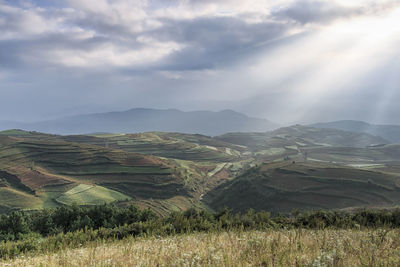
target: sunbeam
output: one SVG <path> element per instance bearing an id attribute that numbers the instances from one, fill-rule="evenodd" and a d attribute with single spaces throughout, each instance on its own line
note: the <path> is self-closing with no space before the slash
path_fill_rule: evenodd
<path id="1" fill-rule="evenodd" d="M 318 31 L 288 45 L 284 45 L 272 53 L 268 51 L 255 62 L 247 74 L 265 86 L 257 92 L 262 95 L 263 90 L 269 91 L 274 90 L 282 91 L 286 96 L 280 105 L 283 109 L 279 110 L 281 116 L 289 123 L 303 121 L 320 106 L 320 103 L 329 103 L 329 99 L 340 99 L 340 96 L 350 90 L 358 90 L 365 76 L 370 74 L 373 70 L 378 69 L 398 54 L 398 49 L 400 42 L 400 28 L 394 25 L 399 25 L 400 17 L 400 8 L 382 17 L 369 17 L 340 21 L 327 27 L 320 27 Z M 396 85 L 377 88 L 375 89 L 384 91 L 384 95 L 390 95 L 388 91 L 395 90 Z M 381 109 L 385 106 L 382 101 L 377 109 Z M 281 113 L 286 111 L 287 115 Z"/>

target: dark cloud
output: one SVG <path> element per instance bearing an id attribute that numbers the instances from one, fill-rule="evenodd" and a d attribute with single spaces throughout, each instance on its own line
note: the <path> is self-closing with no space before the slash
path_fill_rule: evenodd
<path id="1" fill-rule="evenodd" d="M 220 18 L 204 18 L 192 20 L 173 20 L 163 21 L 164 28 L 148 33 L 162 40 L 168 40 L 173 38 L 179 42 L 186 45 L 182 50 L 170 55 L 160 62 L 159 66 L 165 69 L 172 70 L 189 70 L 213 68 L 220 66 L 229 61 L 242 57 L 246 50 L 256 48 L 257 46 L 284 36 L 287 31 L 290 27 L 288 25 L 271 22 L 253 24 L 249 24 L 237 18 L 227 17 Z"/>

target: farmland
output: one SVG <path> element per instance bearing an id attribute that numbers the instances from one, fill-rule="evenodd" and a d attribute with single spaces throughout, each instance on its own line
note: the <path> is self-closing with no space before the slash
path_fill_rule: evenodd
<path id="1" fill-rule="evenodd" d="M 164 216 L 171 211 L 184 210 L 191 207 L 214 209 L 230 207 L 236 210 L 245 210 L 249 208 L 289 211 L 295 209 L 344 208 L 378 206 L 394 206 L 399 204 L 398 193 L 400 163 L 400 146 L 389 143 L 382 138 L 362 133 L 353 133 L 331 129 L 320 129 L 297 125 L 263 133 L 230 133 L 214 137 L 196 134 L 154 132 L 129 134 L 101 134 L 64 136 L 18 130 L 0 131 L 0 174 L 2 190 L 19 201 L 0 201 L 3 212 L 18 209 L 34 209 L 76 203 L 83 205 L 116 201 L 122 204 L 134 203 L 142 208 L 149 208 Z M 275 196 L 253 206 L 252 198 L 271 194 Z M 78 194 L 70 194 L 70 190 L 82 187 L 91 188 Z M 241 207 L 235 207 L 239 199 Z"/>

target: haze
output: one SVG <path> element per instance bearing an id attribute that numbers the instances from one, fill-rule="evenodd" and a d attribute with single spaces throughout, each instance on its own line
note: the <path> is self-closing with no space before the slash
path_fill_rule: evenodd
<path id="1" fill-rule="evenodd" d="M 36 121 L 77 114 L 123 110 L 138 107 L 161 108 L 177 108 L 183 110 L 215 110 L 232 109 L 255 117 L 266 118 L 281 124 L 304 123 L 344 119 L 354 119 L 377 123 L 400 124 L 400 90 L 400 5 L 399 1 L 382 0 L 348 1 L 344 0 L 326 1 L 254 0 L 190 1 L 124 0 L 0 1 L 0 120 Z"/>

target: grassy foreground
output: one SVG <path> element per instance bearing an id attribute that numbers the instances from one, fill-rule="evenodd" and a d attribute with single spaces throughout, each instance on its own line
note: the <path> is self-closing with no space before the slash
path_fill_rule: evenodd
<path id="1" fill-rule="evenodd" d="M 142 237 L 136 238 L 130 237 L 121 241 L 112 241 L 107 243 L 99 241 L 77 249 L 66 249 L 53 254 L 36 254 L 28 256 L 20 256 L 14 259 L 1 261 L 0 266 L 400 266 L 400 229 L 387 230 L 383 229 L 371 230 L 313 230 L 298 229 L 294 230 L 241 231 L 190 234 L 161 237 Z"/>

